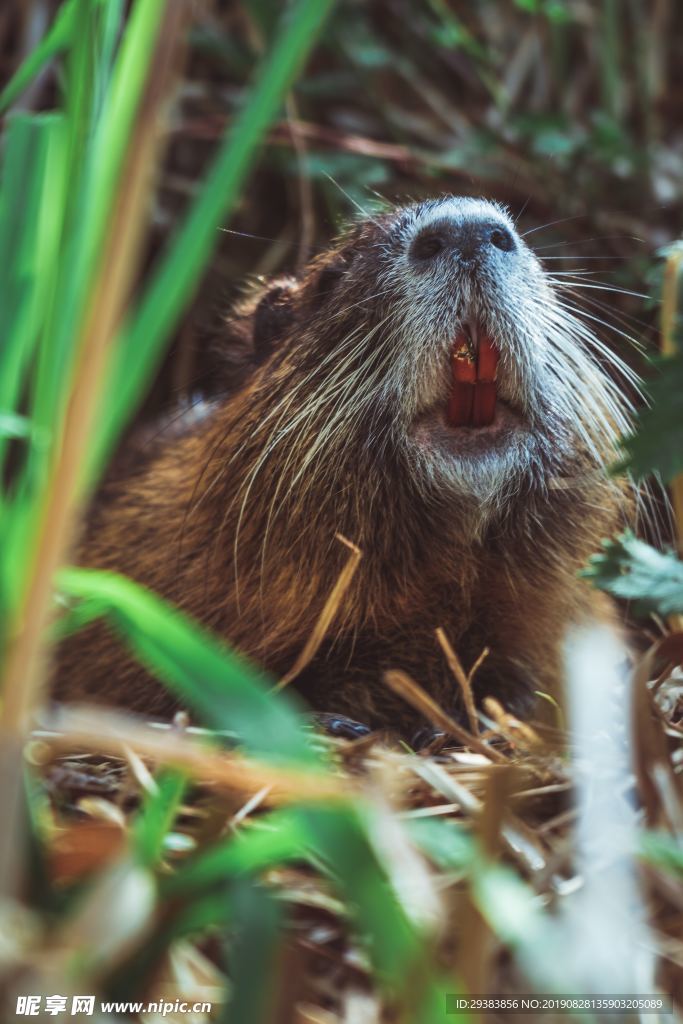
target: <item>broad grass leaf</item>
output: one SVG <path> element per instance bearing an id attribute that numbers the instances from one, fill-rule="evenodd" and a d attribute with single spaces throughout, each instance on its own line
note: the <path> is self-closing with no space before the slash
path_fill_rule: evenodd
<path id="1" fill-rule="evenodd" d="M 91 607 L 104 610 L 105 618 L 140 662 L 194 709 L 209 726 L 237 731 L 248 750 L 265 759 L 315 764 L 317 759 L 309 743 L 293 697 L 289 694 L 270 694 L 268 680 L 258 669 L 230 650 L 191 619 L 148 590 L 128 579 L 113 573 L 70 567 L 59 572 L 58 585 L 62 592 L 75 599 L 91 602 Z"/>

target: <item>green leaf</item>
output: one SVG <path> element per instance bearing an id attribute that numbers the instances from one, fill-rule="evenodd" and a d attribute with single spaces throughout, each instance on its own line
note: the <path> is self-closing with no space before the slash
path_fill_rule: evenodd
<path id="1" fill-rule="evenodd" d="M 91 602 L 91 610 L 104 610 L 106 618 L 138 660 L 201 715 L 209 725 L 236 731 L 248 749 L 265 759 L 303 763 L 313 766 L 317 760 L 297 712 L 294 697 L 288 693 L 269 693 L 269 681 L 258 669 L 231 651 L 191 619 L 148 590 L 128 579 L 113 573 L 80 568 L 67 568 L 58 573 L 58 585 L 62 592 L 79 601 Z"/>
<path id="2" fill-rule="evenodd" d="M 541 917 L 534 901 L 534 892 L 509 868 L 492 862 L 483 857 L 480 848 L 471 835 L 452 822 L 418 818 L 408 822 L 411 837 L 440 868 L 450 870 L 466 870 L 471 877 L 473 896 L 480 910 L 496 933 L 506 942 L 518 943 L 532 941 L 541 927 Z"/>
<path id="3" fill-rule="evenodd" d="M 622 445 L 627 457 L 618 465 L 617 470 L 628 469 L 638 478 L 657 471 L 666 482 L 683 471 L 683 349 L 674 356 L 654 361 L 654 365 L 658 375 L 649 385 L 650 407 L 639 414 L 636 431 L 622 440 Z"/>
<path id="4" fill-rule="evenodd" d="M 659 552 L 627 531 L 613 541 L 603 541 L 603 551 L 591 557 L 588 568 L 581 574 L 593 582 L 595 586 L 618 597 L 634 600 L 636 610 L 646 613 L 653 611 L 665 616 L 674 613 L 683 612 L 683 564 L 673 552 Z"/>

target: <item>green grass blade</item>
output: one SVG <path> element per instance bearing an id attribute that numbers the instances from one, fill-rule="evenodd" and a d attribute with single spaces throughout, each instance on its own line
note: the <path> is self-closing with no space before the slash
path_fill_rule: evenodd
<path id="1" fill-rule="evenodd" d="M 136 819 L 133 831 L 134 848 L 141 865 L 151 870 L 157 868 L 163 855 L 166 836 L 171 829 L 187 787 L 187 779 L 183 773 L 173 770 L 167 770 L 156 779 L 156 791 L 148 795 Z"/>
<path id="2" fill-rule="evenodd" d="M 405 823 L 413 842 L 442 870 L 462 870 L 470 867 L 479 854 L 472 835 L 467 831 L 451 822 L 425 818 L 415 818 Z"/>
<path id="3" fill-rule="evenodd" d="M 229 925 L 234 934 L 230 947 L 231 980 L 229 998 L 218 1019 L 223 1024 L 265 1024 L 272 1019 L 270 1006 L 275 995 L 273 989 L 277 984 L 277 956 L 281 929 L 284 917 L 281 906 L 264 886 L 247 879 L 235 884 L 231 891 L 229 907 L 230 917 Z M 263 983 L 264 978 L 268 978 L 268 984 Z"/>
<path id="4" fill-rule="evenodd" d="M 386 984 L 402 986 L 406 981 L 409 973 L 425 951 L 423 938 L 412 924 L 399 903 L 386 875 L 365 834 L 365 828 L 359 814 L 355 810 L 317 809 L 301 813 L 311 833 L 313 844 L 322 861 L 349 903 L 354 909 L 356 924 L 361 934 L 371 936 L 371 951 L 374 965 L 380 979 Z"/>
<path id="5" fill-rule="evenodd" d="M 45 299 L 45 283 L 56 255 L 55 217 L 46 183 L 59 178 L 64 125 L 61 115 L 18 115 L 10 118 L 4 141 L 4 163 L 2 184 L 0 188 L 0 264 L 4 269 L 0 284 L 0 306 L 3 318 L 3 335 L 0 344 L 0 414 L 9 415 L 17 410 L 27 368 L 35 347 Z M 5 445 L 0 434 L 0 475 L 4 464 Z"/>
<path id="6" fill-rule="evenodd" d="M 418 1020 L 423 1024 L 446 1024 L 444 993 L 433 973 L 433 936 L 413 922 L 398 898 L 368 836 L 368 823 L 375 810 L 357 806 L 302 809 L 299 813 L 311 835 L 311 845 L 317 859 L 328 871 L 351 913 L 356 929 L 365 942 L 378 982 L 401 1001 L 406 1020 Z"/>
<path id="7" fill-rule="evenodd" d="M 94 63 L 92 51 L 110 53 L 116 29 L 116 18 L 102 18 L 99 4 L 93 6 L 87 0 L 78 6 L 79 26 L 67 64 L 67 116 L 69 132 L 65 193 L 57 198 L 63 212 L 61 247 L 62 254 L 53 283 L 48 319 L 40 354 L 33 404 L 33 418 L 39 428 L 53 429 L 61 419 L 83 323 L 118 182 L 160 22 L 166 0 L 138 0 L 131 11 L 115 64 Z M 46 473 L 46 456 L 26 470 L 38 487 Z M 101 108 L 95 107 L 96 99 L 105 93 Z"/>
<path id="8" fill-rule="evenodd" d="M 106 608 L 106 618 L 140 662 L 194 708 L 209 725 L 236 731 L 250 751 L 265 759 L 313 764 L 316 760 L 290 695 L 268 693 L 269 682 L 257 669 L 229 650 L 192 620 L 134 582 L 116 574 L 85 569 L 69 568 L 58 573 L 58 585 L 62 592 L 74 598 L 96 603 L 93 607 Z"/>
<path id="9" fill-rule="evenodd" d="M 264 820 L 253 822 L 248 828 L 215 845 L 178 869 L 176 873 L 162 880 L 162 894 L 174 898 L 179 897 L 186 898 L 200 892 L 209 890 L 228 879 L 250 873 L 257 874 L 277 865 L 297 860 L 303 861 L 310 860 L 310 837 L 296 812 L 287 810 L 270 813 Z"/>
<path id="10" fill-rule="evenodd" d="M 69 46 L 74 30 L 78 25 L 77 12 L 77 0 L 67 0 L 59 10 L 51 27 L 41 41 L 31 52 L 0 93 L 0 114 L 3 114 L 31 83 L 50 60 Z"/>
<path id="11" fill-rule="evenodd" d="M 34 435 L 41 443 L 31 445 L 15 487 L 14 499 L 3 518 L 6 558 L 3 577 L 16 580 L 10 592 L 14 606 L 20 607 L 24 599 L 21 583 L 38 545 L 37 536 L 49 518 L 45 504 L 55 456 L 59 449 L 76 366 L 107 236 L 111 234 L 113 206 L 130 141 L 165 6 L 165 0 L 137 0 L 130 11 L 123 40 L 113 60 L 122 9 L 121 0 L 75 0 L 79 31 L 74 33 L 66 62 L 64 140 L 53 178 L 44 178 L 43 202 L 53 213 L 53 232 L 59 256 L 43 262 L 41 285 L 43 313 L 36 358 L 30 382 L 30 411 Z"/>
<path id="12" fill-rule="evenodd" d="M 287 20 L 241 114 L 236 120 L 216 158 L 203 190 L 157 271 L 138 309 L 125 328 L 113 362 L 111 393 L 117 397 L 104 411 L 90 471 L 95 475 L 107 459 L 122 427 L 149 384 L 171 330 L 191 296 L 205 263 L 216 243 L 219 227 L 234 205 L 261 139 L 280 107 L 284 95 L 309 51 L 332 5 L 333 0 L 300 0 L 287 14 Z"/>
<path id="13" fill-rule="evenodd" d="M 174 900 L 189 899 L 201 903 L 207 894 L 229 880 L 247 874 L 259 874 L 276 865 L 299 860 L 321 868 L 332 880 L 340 896 L 352 910 L 356 928 L 366 942 L 380 980 L 393 992 L 401 991 L 415 1010 L 415 1018 L 426 1024 L 444 1020 L 445 999 L 431 972 L 428 960 L 429 944 L 422 933 L 406 916 L 368 839 L 362 815 L 355 808 L 340 803 L 334 808 L 311 807 L 274 812 L 237 835 L 205 852 L 162 881 L 162 897 Z M 446 830 L 437 838 L 427 829 L 429 844 L 442 852 L 453 830 Z M 462 868 L 466 851 L 456 842 L 459 849 L 454 859 Z M 467 858 L 471 859 L 471 844 L 467 844 Z"/>
<path id="14" fill-rule="evenodd" d="M 643 835 L 640 855 L 642 859 L 660 869 L 670 873 L 676 878 L 683 881 L 683 836 L 675 837 L 663 832 L 651 831 Z"/>

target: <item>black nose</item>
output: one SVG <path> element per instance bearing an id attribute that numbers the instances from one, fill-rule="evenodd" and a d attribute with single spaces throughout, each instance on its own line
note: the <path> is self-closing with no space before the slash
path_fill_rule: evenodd
<path id="1" fill-rule="evenodd" d="M 485 254 L 487 249 L 492 248 L 507 253 L 515 250 L 517 244 L 513 232 L 502 222 L 495 220 L 462 220 L 451 218 L 443 221 L 429 224 L 414 237 L 410 247 L 410 257 L 417 262 L 428 262 L 440 255 L 451 252 L 458 255 L 464 262 Z"/>

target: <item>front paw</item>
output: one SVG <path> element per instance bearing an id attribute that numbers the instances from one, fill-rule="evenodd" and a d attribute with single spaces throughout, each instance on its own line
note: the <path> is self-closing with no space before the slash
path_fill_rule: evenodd
<path id="1" fill-rule="evenodd" d="M 316 713 L 311 716 L 315 725 L 324 732 L 333 737 L 354 740 L 367 736 L 371 731 L 368 726 L 342 715 L 327 713 Z"/>

